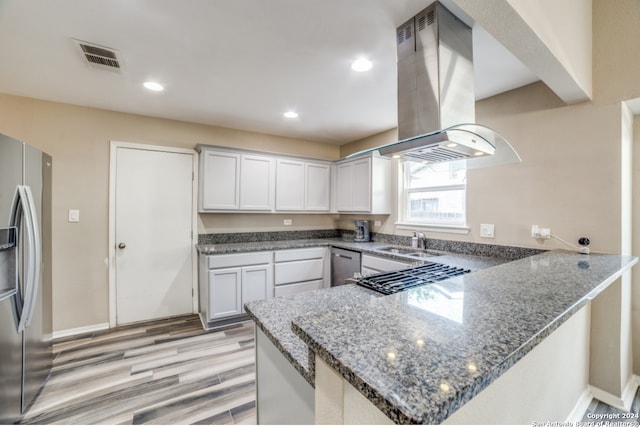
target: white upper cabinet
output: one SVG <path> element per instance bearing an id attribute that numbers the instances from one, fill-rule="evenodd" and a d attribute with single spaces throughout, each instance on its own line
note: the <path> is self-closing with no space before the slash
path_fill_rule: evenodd
<path id="1" fill-rule="evenodd" d="M 275 163 L 274 159 L 266 156 L 246 155 L 241 155 L 240 182 L 240 203 L 239 208 L 242 210 L 264 210 L 269 211 L 274 208 L 274 193 Z"/>
<path id="2" fill-rule="evenodd" d="M 275 158 L 250 154 L 242 154 L 218 150 L 202 149 L 201 154 L 200 183 L 200 211 L 272 211 L 274 207 L 275 193 Z"/>
<path id="3" fill-rule="evenodd" d="M 333 191 L 332 184 L 334 162 L 294 157 L 272 156 L 266 153 L 211 146 L 198 146 L 200 153 L 200 181 L 199 208 L 200 212 L 312 212 L 316 213 L 331 212 Z M 370 185 L 370 159 L 366 158 L 365 165 L 355 165 L 356 186 Z M 370 204 L 368 190 L 365 195 L 359 195 L 351 204 L 355 203 L 355 211 L 367 212 Z"/>
<path id="4" fill-rule="evenodd" d="M 390 214 L 391 210 L 391 202 L 390 198 L 391 182 L 390 159 L 369 155 L 350 160 L 338 162 L 336 169 L 336 181 L 334 189 L 336 193 L 336 208 L 338 212 L 355 213 Z"/>
<path id="5" fill-rule="evenodd" d="M 200 211 L 213 210 L 235 210 L 239 208 L 240 155 L 228 152 L 208 150 L 202 150 L 201 154 L 200 183 Z"/>
<path id="6" fill-rule="evenodd" d="M 277 163 L 276 186 L 276 210 L 281 211 L 304 211 L 305 186 L 305 173 L 304 162 L 295 160 L 282 159 L 278 159 Z"/>
<path id="7" fill-rule="evenodd" d="M 276 179 L 276 211 L 285 211 L 328 212 L 330 208 L 330 197 L 331 167 L 330 163 L 309 162 L 289 159 L 278 159 Z"/>
<path id="8" fill-rule="evenodd" d="M 329 211 L 331 198 L 330 186 L 331 182 L 331 166 L 328 164 L 314 163 L 305 163 L 305 182 L 306 186 L 305 199 L 305 209 L 308 211 Z"/>

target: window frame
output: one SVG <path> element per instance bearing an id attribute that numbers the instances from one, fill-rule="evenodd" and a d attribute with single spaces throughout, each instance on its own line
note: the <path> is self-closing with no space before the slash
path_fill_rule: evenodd
<path id="1" fill-rule="evenodd" d="M 404 161 L 398 160 L 399 179 L 398 198 L 398 220 L 396 224 L 397 229 L 421 230 L 450 233 L 465 234 L 469 232 L 468 222 L 467 201 L 467 176 L 462 184 L 447 184 L 408 189 L 409 175 L 409 162 L 418 162 L 412 161 Z M 463 218 L 461 222 L 433 221 L 429 221 L 421 222 L 415 219 L 409 219 L 409 209 L 410 193 L 427 192 L 450 191 L 448 190 L 463 190 L 464 208 Z"/>

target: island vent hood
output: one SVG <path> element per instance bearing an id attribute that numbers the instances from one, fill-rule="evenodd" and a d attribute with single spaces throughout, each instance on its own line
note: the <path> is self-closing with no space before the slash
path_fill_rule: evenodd
<path id="1" fill-rule="evenodd" d="M 468 168 L 474 168 L 521 162 L 520 158 L 506 139 L 491 129 L 475 123 L 475 97 L 472 40 L 472 29 L 456 17 L 439 2 L 435 2 L 402 25 L 397 30 L 398 126 L 398 142 L 352 154 L 348 158 L 376 151 L 381 155 L 429 163 L 437 163 L 465 159 Z"/>

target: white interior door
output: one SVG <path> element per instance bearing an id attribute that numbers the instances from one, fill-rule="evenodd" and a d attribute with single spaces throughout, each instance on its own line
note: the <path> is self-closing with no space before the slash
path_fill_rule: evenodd
<path id="1" fill-rule="evenodd" d="M 115 205 L 115 271 L 116 323 L 121 324 L 192 313 L 193 255 L 192 221 L 193 217 L 193 168 L 194 154 L 132 148 L 116 147 Z"/>

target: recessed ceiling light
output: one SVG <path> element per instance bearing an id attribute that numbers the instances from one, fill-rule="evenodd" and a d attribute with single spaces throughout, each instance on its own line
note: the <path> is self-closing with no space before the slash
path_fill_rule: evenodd
<path id="1" fill-rule="evenodd" d="M 400 159 L 401 157 L 401 155 L 397 154 L 392 155 L 392 158 L 395 159 Z"/>
<path id="2" fill-rule="evenodd" d="M 160 84 L 156 82 L 150 81 L 144 82 L 144 87 L 152 91 L 157 91 L 155 92 L 163 91 L 164 89 L 163 85 Z"/>
<path id="3" fill-rule="evenodd" d="M 352 70 L 359 72 L 363 72 L 368 71 L 372 68 L 372 62 L 369 60 L 365 58 L 359 58 L 353 62 L 351 66 Z"/>
<path id="4" fill-rule="evenodd" d="M 482 156 L 486 153 L 479 151 L 478 151 L 474 153 L 474 156 Z"/>
<path id="5" fill-rule="evenodd" d="M 288 111 L 283 114 L 283 116 L 286 118 L 291 119 L 298 118 L 298 113 L 294 111 Z"/>
<path id="6" fill-rule="evenodd" d="M 453 142 L 451 142 L 446 145 L 447 147 L 452 148 L 457 147 L 458 144 Z"/>

